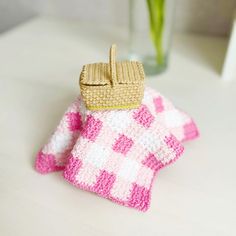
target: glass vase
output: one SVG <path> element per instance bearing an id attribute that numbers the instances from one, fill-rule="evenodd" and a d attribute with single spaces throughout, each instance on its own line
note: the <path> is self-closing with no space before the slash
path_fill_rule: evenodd
<path id="1" fill-rule="evenodd" d="M 145 71 L 146 75 L 154 75 L 163 72 L 167 68 L 171 42 L 175 4 L 175 0 L 129 0 L 129 59 L 142 61 Z"/>

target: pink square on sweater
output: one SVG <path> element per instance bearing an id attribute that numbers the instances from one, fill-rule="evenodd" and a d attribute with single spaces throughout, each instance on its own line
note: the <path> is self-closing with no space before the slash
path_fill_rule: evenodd
<path id="1" fill-rule="evenodd" d="M 66 114 L 68 126 L 69 130 L 73 132 L 74 131 L 80 130 L 82 126 L 82 122 L 80 113 L 78 112 L 70 112 Z"/>
<path id="2" fill-rule="evenodd" d="M 155 171 L 161 168 L 162 166 L 163 168 L 163 165 L 161 161 L 157 159 L 157 158 L 154 154 L 150 153 L 149 153 L 145 160 L 141 163 L 144 165 Z"/>
<path id="3" fill-rule="evenodd" d="M 184 140 L 190 140 L 198 136 L 199 135 L 196 126 L 192 120 L 190 123 L 184 125 L 183 130 L 184 128 Z"/>
<path id="4" fill-rule="evenodd" d="M 118 139 L 115 142 L 113 146 L 113 150 L 116 152 L 121 153 L 125 155 L 126 155 L 128 151 L 129 151 L 133 144 L 133 140 L 129 138 L 123 134 L 121 135 L 120 135 Z"/>
<path id="5" fill-rule="evenodd" d="M 165 138 L 165 140 L 164 140 L 167 145 L 167 147 L 172 148 L 173 152 L 174 150 L 175 156 L 176 158 L 180 156 L 182 153 L 184 149 L 182 145 L 181 146 L 178 140 L 177 140 L 175 136 L 171 135 L 170 136 Z"/>
<path id="6" fill-rule="evenodd" d="M 137 122 L 146 128 L 149 128 L 154 119 L 154 117 L 151 113 L 146 105 L 142 105 L 138 110 L 134 112 L 133 117 Z"/>
<path id="7" fill-rule="evenodd" d="M 88 115 L 87 118 L 87 119 L 82 132 L 81 135 L 86 138 L 92 141 L 96 141 L 95 140 L 99 133 L 102 127 L 102 121 L 98 120 L 100 119 L 95 119 L 92 115 Z"/>
<path id="8" fill-rule="evenodd" d="M 68 164 L 65 168 L 65 170 L 63 174 L 66 179 L 75 185 L 77 184 L 76 176 L 78 172 L 82 165 L 82 164 L 81 160 L 78 159 L 73 157 L 73 155 L 70 155 L 68 161 L 67 165 Z"/>
<path id="9" fill-rule="evenodd" d="M 150 190 L 149 190 L 142 186 L 137 185 L 139 184 L 134 183 L 133 186 L 132 193 L 131 191 L 131 196 L 129 200 L 129 206 L 132 207 L 136 208 L 142 211 L 146 211 L 149 207 L 150 203 Z"/>
<path id="10" fill-rule="evenodd" d="M 50 154 L 46 154 L 41 151 L 40 151 L 37 156 L 36 163 L 36 167 L 37 171 L 43 174 L 52 171 L 60 170 L 60 167 L 57 167 L 56 164 L 56 160 L 54 155 Z M 63 168 L 62 166 L 61 170 Z"/>
<path id="11" fill-rule="evenodd" d="M 111 189 L 114 183 L 116 178 L 115 175 L 104 170 L 103 169 L 100 173 L 100 174 L 97 179 L 96 184 L 94 186 L 93 191 L 102 196 L 109 196 L 110 192 Z"/>
<path id="12" fill-rule="evenodd" d="M 156 97 L 158 98 L 154 98 L 153 100 L 155 107 L 156 112 L 159 113 L 163 111 L 164 111 L 164 106 L 163 105 L 162 98 L 160 97 Z"/>

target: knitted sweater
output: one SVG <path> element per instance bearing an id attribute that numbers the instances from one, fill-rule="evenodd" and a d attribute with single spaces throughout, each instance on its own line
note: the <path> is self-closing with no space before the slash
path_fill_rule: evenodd
<path id="1" fill-rule="evenodd" d="M 184 113 L 178 110 L 164 97 L 150 88 L 146 88 L 141 106 L 137 109 L 125 110 L 101 111 L 92 111 L 86 110 L 80 97 L 69 107 L 62 119 L 57 129 L 49 141 L 39 153 L 36 160 L 36 169 L 42 173 L 47 173 L 52 171 L 64 169 L 64 177 L 71 183 L 77 187 L 86 190 L 94 192 L 117 203 L 144 211 L 148 209 L 150 202 L 150 194 L 152 182 L 157 171 L 161 168 L 177 159 L 183 153 L 183 147 L 180 142 L 198 137 L 198 131 L 192 119 Z"/>

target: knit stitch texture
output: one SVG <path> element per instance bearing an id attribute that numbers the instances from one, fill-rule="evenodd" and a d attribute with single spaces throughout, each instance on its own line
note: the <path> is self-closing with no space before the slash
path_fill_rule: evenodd
<path id="1" fill-rule="evenodd" d="M 41 173 L 48 173 L 54 171 L 62 170 L 65 168 L 65 164 L 71 151 L 80 135 L 80 132 L 84 123 L 87 118 L 86 114 L 87 112 L 83 104 L 81 97 L 79 96 L 68 108 L 54 133 L 47 143 L 39 152 L 36 159 L 36 169 Z M 141 108 L 136 110 L 134 117 L 138 118 L 138 112 L 145 112 L 145 109 L 149 109 L 151 115 L 145 124 L 147 127 L 153 118 L 169 130 L 180 142 L 190 140 L 198 137 L 198 130 L 193 120 L 185 113 L 175 108 L 171 102 L 162 95 L 151 88 L 147 87 L 145 90 Z M 110 121 L 112 126 L 118 129 L 123 127 L 126 123 L 126 112 L 120 111 L 118 117 Z M 142 123 L 142 120 L 138 121 Z"/>
<path id="2" fill-rule="evenodd" d="M 158 170 L 176 160 L 183 153 L 183 147 L 180 142 L 193 139 L 198 136 L 198 131 L 194 122 L 188 115 L 174 107 L 173 104 L 160 94 L 153 90 L 147 87 L 145 90 L 141 106 L 137 109 L 123 110 L 99 111 L 87 111 L 80 97 L 68 108 L 55 132 L 49 141 L 39 152 L 36 159 L 36 170 L 43 174 L 59 170 L 64 170 L 63 176 L 76 187 L 96 193 L 101 196 L 123 205 L 143 211 L 147 210 L 150 204 L 151 188 L 153 180 Z"/>
<path id="3" fill-rule="evenodd" d="M 116 111 L 89 112 L 84 128 L 72 151 L 64 172 L 64 177 L 71 183 L 77 187 L 89 191 L 94 192 L 101 196 L 123 205 L 143 211 L 147 210 L 150 204 L 151 186 L 156 172 L 161 168 L 177 159 L 183 153 L 183 147 L 180 143 L 163 125 L 158 122 L 144 104 L 140 108 L 132 110 Z M 119 123 L 115 124 L 118 120 L 122 125 L 122 127 Z"/>

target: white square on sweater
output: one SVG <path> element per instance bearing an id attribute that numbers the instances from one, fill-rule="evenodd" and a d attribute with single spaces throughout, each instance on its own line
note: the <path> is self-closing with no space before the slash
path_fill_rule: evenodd
<path id="1" fill-rule="evenodd" d="M 51 138 L 49 143 L 44 147 L 43 152 L 46 153 L 54 153 L 56 154 L 64 152 L 68 147 L 72 140 L 70 133 L 64 132 L 65 133 L 55 132 Z"/>
<path id="2" fill-rule="evenodd" d="M 107 123 L 111 129 L 117 132 L 120 132 L 124 130 L 128 127 L 132 120 L 129 114 L 126 110 L 122 111 L 122 110 L 117 111 L 119 112 L 115 111 L 110 111 L 109 115 L 107 117 Z"/>
<path id="3" fill-rule="evenodd" d="M 142 134 L 142 135 L 138 140 L 138 141 L 143 147 L 143 148 L 152 153 L 156 151 L 156 150 L 160 148 L 161 144 L 158 136 L 157 136 L 151 132 L 149 131 L 147 131 Z"/>
<path id="4" fill-rule="evenodd" d="M 135 181 L 138 173 L 138 171 L 140 167 L 138 163 L 139 162 L 133 161 L 135 160 L 125 159 L 122 164 L 118 173 L 118 177 L 119 176 L 123 178 L 128 181 L 133 182 Z"/>
<path id="5" fill-rule="evenodd" d="M 174 110 L 170 110 L 172 111 L 166 111 L 165 114 L 165 121 L 166 125 L 168 128 L 172 128 L 177 127 L 183 125 L 183 120 L 179 112 L 180 111 Z"/>
<path id="6" fill-rule="evenodd" d="M 105 164 L 109 156 L 109 152 L 106 148 L 94 143 L 91 147 L 87 154 L 87 155 L 84 160 L 95 166 L 99 168 L 102 168 Z"/>

